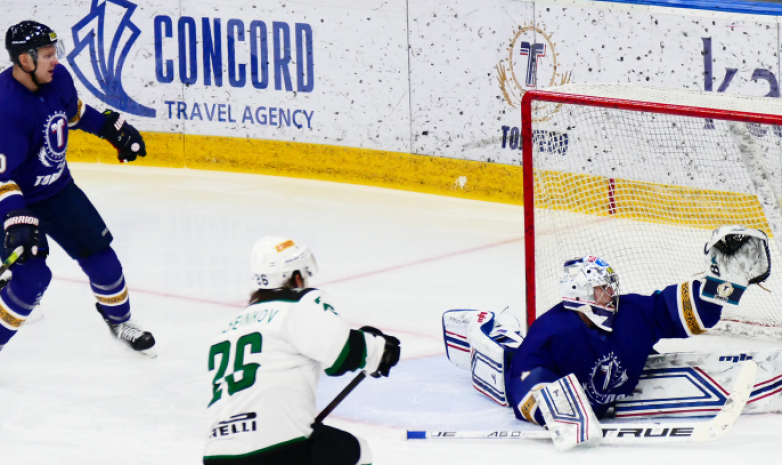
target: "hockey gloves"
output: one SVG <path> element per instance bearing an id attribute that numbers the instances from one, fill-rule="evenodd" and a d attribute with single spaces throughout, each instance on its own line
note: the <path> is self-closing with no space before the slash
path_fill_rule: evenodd
<path id="1" fill-rule="evenodd" d="M 395 337 L 383 334 L 381 331 L 373 327 L 365 326 L 359 329 L 361 331 L 385 339 L 385 347 L 377 371 L 370 375 L 378 379 L 381 376 L 388 377 L 389 375 L 390 369 L 398 363 L 400 356 L 401 349 L 399 340 Z"/>
<path id="2" fill-rule="evenodd" d="M 137 156 L 146 156 L 146 150 L 144 141 L 140 134 L 136 129 L 126 122 L 123 116 L 119 113 L 107 109 L 103 114 L 106 119 L 98 135 L 112 144 L 118 152 L 118 159 L 122 162 L 128 162 L 136 160 Z"/>
<path id="3" fill-rule="evenodd" d="M 20 245 L 24 247 L 24 253 L 18 258 L 16 263 L 23 264 L 29 257 L 42 258 L 47 258 L 49 251 L 48 242 L 45 233 L 39 228 L 39 220 L 32 211 L 25 209 L 11 210 L 5 217 L 4 225 L 5 237 L 4 243 L 7 255 L 9 255 Z"/>
<path id="4" fill-rule="evenodd" d="M 706 271 L 706 278 L 701 287 L 701 299 L 723 305 L 727 304 L 737 305 L 746 288 L 751 284 L 758 284 L 769 278 L 771 261 L 766 234 L 760 230 L 750 229 L 736 225 L 730 225 L 721 227 L 713 231 L 711 239 L 704 248 Z"/>

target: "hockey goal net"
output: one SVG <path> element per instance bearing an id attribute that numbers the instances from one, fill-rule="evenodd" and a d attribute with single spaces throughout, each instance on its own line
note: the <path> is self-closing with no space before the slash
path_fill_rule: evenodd
<path id="1" fill-rule="evenodd" d="M 777 243 L 782 237 L 779 203 L 782 192 L 782 102 L 776 99 L 621 85 L 567 85 L 556 88 L 526 92 L 522 102 L 522 140 L 524 175 L 526 291 L 528 323 L 560 301 L 559 284 L 565 260 L 586 255 L 600 256 L 609 262 L 619 274 L 621 292 L 650 294 L 671 284 L 687 281 L 704 271 L 703 247 L 713 229 L 725 224 L 738 224 L 764 230 L 771 239 L 772 274 L 764 285 L 770 292 L 754 286 L 745 293 L 739 307 L 725 306 L 719 329 L 740 335 L 764 335 L 782 339 L 782 260 Z"/>

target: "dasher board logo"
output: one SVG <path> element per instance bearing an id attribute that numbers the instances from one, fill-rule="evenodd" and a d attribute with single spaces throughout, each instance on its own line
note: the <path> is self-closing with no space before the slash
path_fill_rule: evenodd
<path id="1" fill-rule="evenodd" d="M 130 19 L 138 5 L 125 0 L 92 0 L 89 13 L 71 29 L 75 48 L 67 55 L 67 61 L 82 84 L 96 97 L 105 103 L 121 111 L 145 117 L 156 117 L 156 110 L 139 103 L 129 96 L 123 86 L 122 79 L 123 67 L 128 56 L 141 31 Z"/>
<path id="2" fill-rule="evenodd" d="M 570 82 L 572 76 L 571 72 L 562 70 L 562 66 L 558 60 L 558 55 L 555 50 L 556 43 L 552 39 L 553 34 L 549 34 L 542 28 L 529 23 L 517 28 L 513 35 L 507 48 L 507 57 L 499 62 L 496 67 L 498 82 L 504 99 L 507 104 L 516 109 L 520 108 L 521 99 L 527 90 L 566 84 Z M 552 114 L 559 110 L 562 104 L 549 104 L 540 102 L 536 105 L 544 105 L 545 109 L 539 107 L 537 120 L 548 120 Z M 542 75 L 538 73 L 539 65 L 544 59 L 552 64 L 550 74 Z M 530 43 L 529 38 L 536 38 Z"/>

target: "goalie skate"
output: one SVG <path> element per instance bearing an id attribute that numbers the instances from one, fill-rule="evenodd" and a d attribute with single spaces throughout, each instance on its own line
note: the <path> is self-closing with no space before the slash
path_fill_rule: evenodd
<path id="1" fill-rule="evenodd" d="M 137 322 L 130 320 L 117 324 L 110 321 L 105 315 L 100 305 L 96 303 L 96 307 L 106 323 L 111 333 L 116 339 L 132 349 L 150 356 L 155 357 L 156 353 L 154 349 L 155 343 L 155 339 L 151 333 L 143 330 Z"/>

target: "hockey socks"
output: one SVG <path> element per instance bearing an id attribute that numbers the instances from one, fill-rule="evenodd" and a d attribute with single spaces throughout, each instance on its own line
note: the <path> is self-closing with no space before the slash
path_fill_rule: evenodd
<path id="1" fill-rule="evenodd" d="M 106 320 L 114 324 L 122 323 L 130 318 L 130 307 L 128 291 L 122 271 L 122 267 L 113 249 L 109 247 L 89 257 L 77 261 L 90 280 L 90 286 L 101 308 L 102 314 Z"/>
<path id="2" fill-rule="evenodd" d="M 31 258 L 23 265 L 15 265 L 13 279 L 0 292 L 0 347 L 6 344 L 28 318 L 50 283 L 52 275 L 44 259 Z"/>

